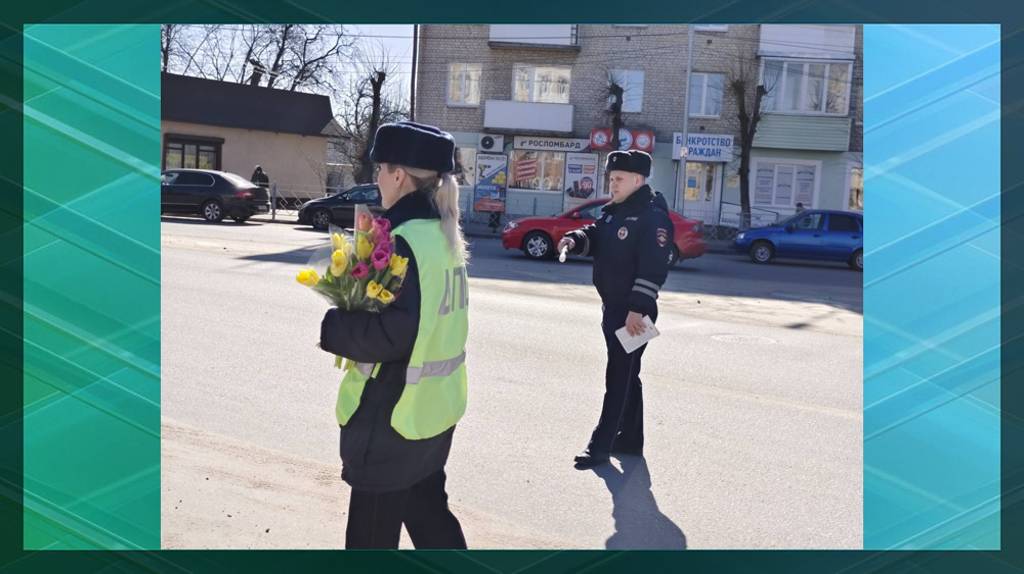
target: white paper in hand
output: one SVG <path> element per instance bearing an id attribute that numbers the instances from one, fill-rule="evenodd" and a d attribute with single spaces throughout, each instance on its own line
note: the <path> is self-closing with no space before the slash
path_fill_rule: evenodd
<path id="1" fill-rule="evenodd" d="M 652 339 L 661 334 L 651 320 L 649 316 L 644 316 L 643 321 L 647 328 L 639 335 L 635 336 L 631 336 L 624 326 L 616 331 L 615 333 L 627 354 L 631 353 L 645 344 Z"/>

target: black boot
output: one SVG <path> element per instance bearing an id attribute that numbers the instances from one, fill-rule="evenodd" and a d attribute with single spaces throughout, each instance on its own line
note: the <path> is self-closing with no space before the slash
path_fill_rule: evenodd
<path id="1" fill-rule="evenodd" d="M 575 457 L 575 468 L 579 470 L 587 470 L 609 462 L 609 453 L 597 452 L 588 450 Z"/>

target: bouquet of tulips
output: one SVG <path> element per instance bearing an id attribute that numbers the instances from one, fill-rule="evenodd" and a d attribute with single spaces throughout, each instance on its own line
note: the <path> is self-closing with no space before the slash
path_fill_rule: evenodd
<path id="1" fill-rule="evenodd" d="M 408 259 L 395 254 L 390 222 L 384 218 L 374 218 L 365 206 L 357 204 L 355 212 L 355 227 L 352 234 L 332 225 L 329 230 L 331 239 L 331 244 L 317 250 L 310 259 L 308 265 L 297 274 L 297 281 L 318 293 L 339 309 L 378 312 L 397 298 L 407 270 Z M 344 368 L 347 361 L 338 355 L 335 360 L 335 367 Z"/>

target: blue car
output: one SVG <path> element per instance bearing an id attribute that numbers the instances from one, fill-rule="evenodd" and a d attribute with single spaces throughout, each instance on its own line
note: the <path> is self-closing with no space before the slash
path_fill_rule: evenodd
<path id="1" fill-rule="evenodd" d="M 767 264 L 777 257 L 838 261 L 846 262 L 852 269 L 863 271 L 863 217 L 861 213 L 840 211 L 808 210 L 796 214 L 772 226 L 750 229 L 738 234 L 732 245 L 733 250 L 748 254 L 754 263 Z"/>

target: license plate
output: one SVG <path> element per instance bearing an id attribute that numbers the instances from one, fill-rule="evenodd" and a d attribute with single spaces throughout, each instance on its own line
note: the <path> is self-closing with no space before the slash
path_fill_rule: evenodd
<path id="1" fill-rule="evenodd" d="M 256 207 L 256 211 L 259 212 L 268 212 L 270 208 L 266 205 L 259 205 L 257 206 Z"/>

